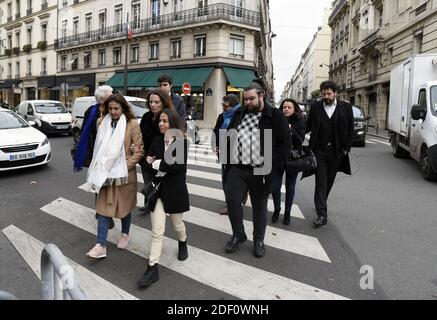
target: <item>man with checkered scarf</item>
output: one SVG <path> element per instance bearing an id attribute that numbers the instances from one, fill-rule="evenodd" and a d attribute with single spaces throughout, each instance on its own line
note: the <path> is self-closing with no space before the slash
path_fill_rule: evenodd
<path id="1" fill-rule="evenodd" d="M 267 204 L 269 195 L 273 190 L 273 182 L 274 172 L 285 165 L 291 147 L 290 143 L 288 122 L 282 112 L 270 106 L 265 98 L 265 90 L 262 82 L 255 80 L 244 90 L 244 107 L 237 110 L 228 128 L 228 141 L 230 145 L 230 164 L 226 166 L 228 171 L 225 191 L 229 217 L 232 227 L 233 235 L 226 245 L 225 252 L 230 253 L 237 251 L 240 245 L 247 240 L 244 228 L 242 202 L 244 192 L 248 189 L 251 199 L 254 229 L 253 234 L 253 255 L 259 259 L 265 255 L 264 237 L 267 223 Z"/>

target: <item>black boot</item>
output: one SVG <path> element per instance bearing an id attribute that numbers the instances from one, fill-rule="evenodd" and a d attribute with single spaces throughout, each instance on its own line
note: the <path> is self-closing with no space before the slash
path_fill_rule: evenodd
<path id="1" fill-rule="evenodd" d="M 140 288 L 145 288 L 158 281 L 159 279 L 158 264 L 154 264 L 153 266 L 148 265 L 148 267 L 142 278 L 137 282 L 137 286 Z"/>
<path id="2" fill-rule="evenodd" d="M 275 209 L 272 216 L 272 223 L 276 223 L 278 220 L 280 212 L 280 209 Z"/>
<path id="3" fill-rule="evenodd" d="M 185 240 L 184 242 L 180 241 L 178 243 L 179 250 L 178 253 L 178 260 L 181 261 L 185 261 L 188 257 L 187 243 Z"/>
<path id="4" fill-rule="evenodd" d="M 283 224 L 286 225 L 290 225 L 290 212 L 286 212 L 284 213 Z"/>

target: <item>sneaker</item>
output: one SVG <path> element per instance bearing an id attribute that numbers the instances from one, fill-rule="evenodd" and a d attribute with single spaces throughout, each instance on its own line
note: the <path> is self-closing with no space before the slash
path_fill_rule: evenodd
<path id="1" fill-rule="evenodd" d="M 107 254 L 106 249 L 107 248 L 99 244 L 97 244 L 85 255 L 91 258 L 98 259 L 106 258 Z"/>
<path id="2" fill-rule="evenodd" d="M 117 248 L 121 250 L 126 249 L 129 243 L 129 235 L 125 234 L 122 234 L 118 241 L 117 246 Z"/>

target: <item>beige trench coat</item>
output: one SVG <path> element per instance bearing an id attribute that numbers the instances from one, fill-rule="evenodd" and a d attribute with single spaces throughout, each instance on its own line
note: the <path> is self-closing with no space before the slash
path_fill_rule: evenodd
<path id="1" fill-rule="evenodd" d="M 124 145 L 128 171 L 128 185 L 118 186 L 114 185 L 107 187 L 103 187 L 100 191 L 98 195 L 96 207 L 96 212 L 103 216 L 122 219 L 134 210 L 137 204 L 137 176 L 136 165 L 144 155 L 142 136 L 137 120 L 135 119 L 127 122 Z M 136 146 L 140 146 L 139 150 L 134 153 L 131 150 L 132 143 Z M 99 127 L 103 119 L 102 118 L 97 121 L 97 126 Z"/>

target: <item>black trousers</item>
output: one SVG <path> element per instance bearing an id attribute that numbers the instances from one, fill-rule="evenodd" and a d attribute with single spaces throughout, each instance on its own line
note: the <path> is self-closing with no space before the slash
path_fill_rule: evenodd
<path id="1" fill-rule="evenodd" d="M 253 221 L 254 228 L 253 235 L 253 240 L 264 240 L 265 233 L 267 222 L 267 205 L 269 193 L 265 186 L 263 176 L 255 176 L 253 173 L 253 169 L 237 167 L 233 166 L 229 171 L 227 176 L 225 192 L 228 214 L 233 231 L 233 235 L 240 239 L 243 239 L 245 235 L 243 220 L 243 216 L 242 199 L 245 192 L 249 190 L 250 197 L 252 205 Z"/>
<path id="2" fill-rule="evenodd" d="M 321 150 L 316 150 L 315 153 L 317 161 L 317 168 L 315 172 L 315 181 L 316 179 L 314 198 L 315 207 L 318 215 L 320 216 L 327 217 L 327 202 L 329 194 L 332 188 L 342 159 L 338 159 L 334 149 L 323 149 Z"/>

